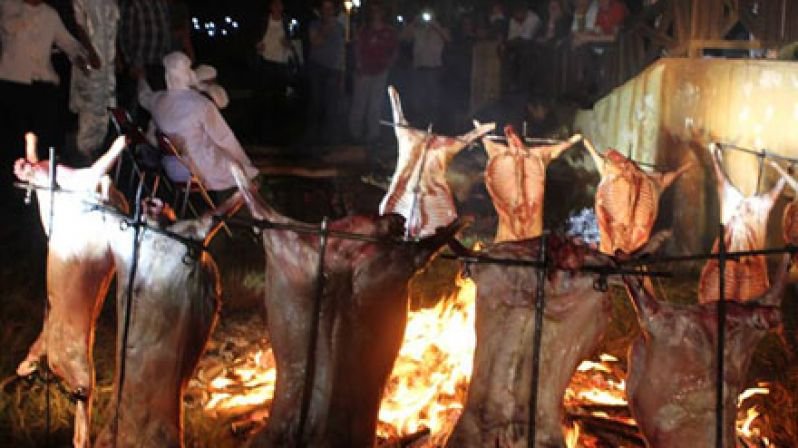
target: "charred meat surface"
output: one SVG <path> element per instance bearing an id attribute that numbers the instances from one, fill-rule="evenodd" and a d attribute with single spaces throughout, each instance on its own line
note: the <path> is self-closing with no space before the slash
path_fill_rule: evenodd
<path id="1" fill-rule="evenodd" d="M 476 264 L 470 268 L 477 287 L 476 344 L 473 374 L 464 411 L 447 445 L 451 447 L 529 447 L 529 406 L 532 387 L 533 341 L 538 271 L 527 266 L 506 266 L 494 264 Z M 603 266 L 610 262 L 608 258 L 570 240 L 551 237 L 548 247 L 551 269 L 545 280 L 545 306 L 536 415 L 536 447 L 564 447 L 562 421 L 564 416 L 563 395 L 578 364 L 595 352 L 611 317 L 611 307 L 608 294 L 594 289 L 595 275 L 573 270 L 585 265 Z M 496 258 L 534 261 L 539 259 L 540 239 L 488 245 L 482 253 Z"/>
<path id="2" fill-rule="evenodd" d="M 263 230 L 263 240 L 266 257 L 266 287 L 265 304 L 268 328 L 277 366 L 276 390 L 267 425 L 251 442 L 251 446 L 372 447 L 374 443 L 380 399 L 402 341 L 408 308 L 408 282 L 453 235 L 457 223 L 415 243 L 398 243 L 404 232 L 404 222 L 400 216 L 391 214 L 374 218 L 358 216 L 344 218 L 330 223 L 330 231 L 352 232 L 376 238 L 382 242 L 359 241 L 330 236 L 323 255 L 323 283 L 312 373 L 308 360 L 309 344 L 312 337 L 321 242 L 318 235 L 286 230 Z M 278 214 L 260 198 L 256 189 L 237 171 L 236 178 L 254 217 L 284 224 L 300 224 Z M 300 435 L 299 430 L 305 381 L 309 373 L 312 383 L 306 420 Z"/>
<path id="3" fill-rule="evenodd" d="M 650 285 L 646 285 L 638 278 L 624 277 L 628 294 L 633 303 L 642 332 L 630 349 L 627 384 L 627 392 L 630 409 L 648 445 L 654 447 L 715 446 L 717 343 L 717 308 L 715 303 L 680 306 L 657 300 Z M 737 413 L 737 398 L 746 386 L 747 371 L 758 343 L 768 331 L 780 325 L 781 315 L 779 307 L 789 266 L 789 256 L 784 256 L 776 282 L 764 295 L 744 303 L 730 301 L 727 305 L 727 318 L 724 358 L 724 447 L 735 448 L 735 420 Z"/>
<path id="4" fill-rule="evenodd" d="M 120 376 L 118 371 L 114 383 L 113 398 L 107 411 L 107 424 L 99 436 L 96 447 L 183 447 L 183 394 L 204 349 L 219 312 L 221 289 L 217 268 L 211 256 L 205 251 L 190 247 L 183 242 L 147 227 L 140 228 L 135 275 L 132 284 L 130 279 L 135 231 L 132 227 L 120 228 L 119 223 L 113 223 L 106 230 L 118 271 L 117 312 L 119 319 L 116 353 L 125 355 L 125 374 L 119 403 Z M 160 228 L 201 244 L 207 243 L 218 229 L 209 213 L 196 220 L 169 223 L 174 215 L 157 200 L 148 200 L 143 207 L 149 225 Z M 123 324 L 128 288 L 132 288 L 132 297 L 127 347 L 123 347 Z M 211 213 L 220 213 L 235 206 L 240 197 L 233 197 Z M 114 415 L 119 408 L 118 427 L 114 429 Z M 117 371 L 121 368 L 118 356 Z"/>

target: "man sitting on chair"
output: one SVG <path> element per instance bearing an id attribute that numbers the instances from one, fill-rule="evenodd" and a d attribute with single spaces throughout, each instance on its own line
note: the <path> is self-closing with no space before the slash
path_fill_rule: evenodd
<path id="1" fill-rule="evenodd" d="M 182 52 L 174 52 L 165 56 L 163 60 L 166 72 L 166 90 L 153 92 L 143 77 L 139 77 L 139 103 L 149 111 L 156 126 L 176 147 L 181 157 L 165 158 L 163 164 L 168 177 L 175 182 L 188 182 L 192 173 L 197 176 L 205 189 L 212 191 L 225 190 L 236 186 L 230 170 L 230 162 L 236 162 L 240 164 L 249 178 L 254 178 L 258 173 L 219 111 L 215 103 L 197 90 L 201 86 L 197 76 L 191 68 L 191 60 Z"/>

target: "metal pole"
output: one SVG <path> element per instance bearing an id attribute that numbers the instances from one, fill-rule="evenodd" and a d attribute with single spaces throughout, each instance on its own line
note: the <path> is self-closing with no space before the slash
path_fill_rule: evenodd
<path id="1" fill-rule="evenodd" d="M 725 265 L 726 261 L 725 230 L 724 225 L 720 224 L 719 228 L 720 232 L 718 249 L 719 273 L 719 291 L 717 305 L 717 359 L 716 382 L 716 448 L 723 448 L 724 424 L 724 366 L 726 307 L 725 296 Z"/>
<path id="2" fill-rule="evenodd" d="M 113 424 L 113 433 L 114 447 L 118 446 L 118 438 L 120 414 L 126 370 L 126 357 L 130 325 L 131 321 L 131 312 L 133 300 L 133 293 L 138 261 L 140 239 L 140 231 L 142 220 L 141 200 L 143 185 L 143 172 L 136 191 L 133 221 L 132 225 L 133 231 L 133 241 L 131 263 L 128 274 L 128 281 L 122 319 L 122 337 L 121 346 L 119 352 L 119 357 L 118 387 L 117 391 Z"/>
<path id="3" fill-rule="evenodd" d="M 55 195 L 57 187 L 57 163 L 55 149 L 52 145 L 49 149 L 49 202 L 48 227 L 47 237 L 48 247 L 48 253 L 50 249 L 49 244 L 52 239 L 52 234 L 54 226 L 54 217 Z M 45 362 L 42 371 L 45 384 L 45 446 L 49 447 L 51 443 L 51 398 L 50 389 L 51 373 L 49 367 L 48 344 L 45 339 Z M 44 321 L 43 328 L 47 331 L 49 312 L 49 292 L 45 294 L 44 305 Z"/>
<path id="4" fill-rule="evenodd" d="M 535 448 L 536 430 L 536 415 L 538 396 L 541 345 L 542 341 L 542 332 L 544 319 L 546 267 L 547 259 L 546 253 L 547 249 L 547 235 L 544 233 L 540 238 L 540 251 L 539 258 L 541 265 L 538 269 L 537 287 L 535 305 L 535 323 L 533 341 L 531 392 L 529 406 L 529 430 L 528 447 Z"/>
<path id="5" fill-rule="evenodd" d="M 324 265 L 326 248 L 328 240 L 328 218 L 325 216 L 321 222 L 319 256 L 317 268 L 316 288 L 311 319 L 310 333 L 307 350 L 305 380 L 302 395 L 299 422 L 296 436 L 295 447 L 304 447 L 302 439 L 307 421 L 312 394 L 312 390 L 315 378 L 315 360 L 320 321 L 321 308 L 323 297 L 325 283 L 324 274 Z"/>

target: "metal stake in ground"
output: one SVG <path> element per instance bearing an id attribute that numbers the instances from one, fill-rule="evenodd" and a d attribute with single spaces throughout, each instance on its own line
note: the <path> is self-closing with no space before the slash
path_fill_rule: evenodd
<path id="1" fill-rule="evenodd" d="M 725 296 L 725 265 L 726 261 L 725 230 L 724 225 L 720 223 L 719 230 L 718 258 L 719 268 L 719 290 L 717 306 L 717 352 L 716 389 L 716 448 L 723 448 L 724 422 L 724 366 L 726 309 Z"/>
<path id="2" fill-rule="evenodd" d="M 540 362 L 540 357 L 545 304 L 545 287 L 547 255 L 547 235 L 544 233 L 540 238 L 540 249 L 539 260 L 541 265 L 538 269 L 537 274 L 537 287 L 535 305 L 535 323 L 533 341 L 532 372 L 530 400 L 529 405 L 529 430 L 528 447 L 534 448 L 536 435 L 536 416 L 538 393 Z"/>
<path id="3" fill-rule="evenodd" d="M 137 268 L 140 245 L 140 235 L 142 220 L 141 200 L 143 186 L 144 184 L 143 179 L 144 173 L 141 178 L 136 190 L 134 212 L 132 227 L 133 231 L 133 239 L 131 263 L 128 275 L 128 281 L 124 306 L 124 312 L 122 318 L 122 337 L 121 346 L 119 352 L 119 362 L 118 383 L 113 424 L 113 447 L 118 446 L 118 438 L 120 414 L 120 404 L 122 400 L 126 369 L 126 358 L 129 332 L 131 321 L 131 314 L 133 298 L 133 292 Z"/>
<path id="4" fill-rule="evenodd" d="M 319 256 L 317 270 L 316 288 L 311 318 L 310 332 L 307 350 L 306 363 L 305 380 L 302 395 L 299 422 L 297 430 L 295 447 L 304 447 L 302 440 L 310 405 L 315 376 L 315 360 L 320 321 L 321 308 L 323 297 L 325 283 L 324 274 L 325 253 L 328 240 L 328 218 L 325 216 L 321 222 Z"/>
<path id="5" fill-rule="evenodd" d="M 56 175 L 57 177 L 57 164 L 55 152 L 55 148 L 51 146 L 49 149 L 49 208 L 47 237 L 48 247 L 48 252 L 54 226 L 54 216 L 55 194 L 57 186 Z M 51 376 L 49 366 L 48 345 L 50 344 L 45 343 L 45 359 L 42 370 L 45 387 L 45 446 L 50 447 L 51 427 L 51 401 L 50 386 Z M 49 293 L 46 293 L 44 301 L 44 326 L 48 326 L 49 306 Z"/>

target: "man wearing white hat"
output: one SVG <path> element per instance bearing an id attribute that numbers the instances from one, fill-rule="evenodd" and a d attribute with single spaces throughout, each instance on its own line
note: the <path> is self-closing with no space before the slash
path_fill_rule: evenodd
<path id="1" fill-rule="evenodd" d="M 217 191 L 235 187 L 235 182 L 231 174 L 230 165 L 233 162 L 240 164 L 250 179 L 255 177 L 258 173 L 219 111 L 216 101 L 226 98 L 208 88 L 191 68 L 191 60 L 182 52 L 173 52 L 163 58 L 166 74 L 166 91 L 153 92 L 142 77 L 139 81 L 139 103 L 149 111 L 156 126 L 162 132 L 174 143 L 208 190 Z M 164 167 L 172 181 L 186 181 L 188 174 L 184 167 L 176 160 L 164 160 Z M 200 74 L 203 79 L 209 76 L 208 69 L 204 69 Z M 213 101 L 201 93 L 200 89 L 208 92 Z M 215 76 L 215 69 L 211 74 Z"/>

